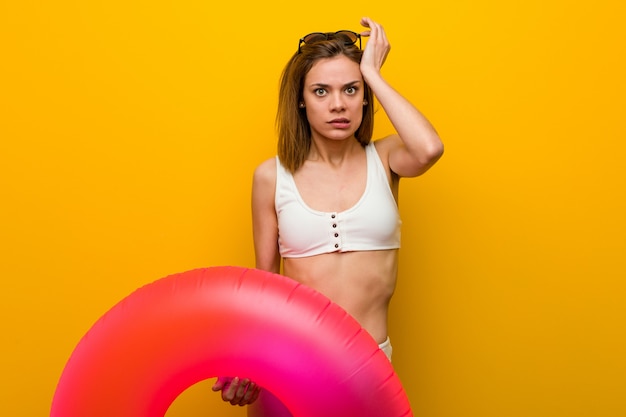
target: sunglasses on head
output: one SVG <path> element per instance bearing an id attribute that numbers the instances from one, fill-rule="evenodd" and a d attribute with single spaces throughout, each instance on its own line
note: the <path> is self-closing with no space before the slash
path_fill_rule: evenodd
<path id="1" fill-rule="evenodd" d="M 361 49 L 361 35 L 352 31 L 345 30 L 341 30 L 336 32 L 325 32 L 327 33 L 317 32 L 311 33 L 303 37 L 299 40 L 298 53 L 300 53 L 302 44 L 312 44 L 318 42 L 332 39 L 336 39 L 344 41 L 345 45 L 352 45 L 356 44 L 357 40 L 359 41 L 359 49 Z"/>

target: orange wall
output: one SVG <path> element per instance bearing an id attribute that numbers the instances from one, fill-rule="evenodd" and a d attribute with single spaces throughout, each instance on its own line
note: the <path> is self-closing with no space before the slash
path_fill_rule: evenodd
<path id="1" fill-rule="evenodd" d="M 28 417 L 47 413 L 58 377 L 75 344 L 99 316 L 135 288 L 171 273 L 213 265 L 253 265 L 249 208 L 250 178 L 256 163 L 275 154 L 273 123 L 278 75 L 301 35 L 318 30 L 357 29 L 361 13 L 383 22 L 394 47 L 384 71 L 389 80 L 431 118 L 446 142 L 446 155 L 429 174 L 401 185 L 401 209 L 405 226 L 398 289 L 390 318 L 395 364 L 418 416 L 523 417 L 617 416 L 625 414 L 626 342 L 622 326 L 626 317 L 624 115 L 626 110 L 624 2 L 602 0 L 588 3 L 557 1 L 502 2 L 479 0 L 423 2 L 363 2 L 317 10 L 307 3 L 275 2 L 273 6 L 189 1 L 62 1 L 50 2 L 4 2 L 0 7 L 0 134 L 2 321 L 1 390 L 3 414 Z M 209 409 L 224 415 L 244 415 L 244 410 L 223 405 L 207 392 L 210 384 L 203 382 L 183 394 L 168 413 L 168 417 L 205 415 Z M 383 136 L 391 129 L 381 110 L 376 132 Z"/>

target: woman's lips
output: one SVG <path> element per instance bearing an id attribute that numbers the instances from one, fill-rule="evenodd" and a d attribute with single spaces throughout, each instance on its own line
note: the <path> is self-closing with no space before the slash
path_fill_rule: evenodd
<path id="1" fill-rule="evenodd" d="M 344 118 L 338 118 L 327 122 L 331 125 L 336 128 L 343 129 L 347 128 L 350 126 L 350 122 L 348 119 Z"/>

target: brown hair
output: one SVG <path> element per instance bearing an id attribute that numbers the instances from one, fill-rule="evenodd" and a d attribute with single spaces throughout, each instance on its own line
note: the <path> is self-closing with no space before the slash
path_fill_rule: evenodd
<path id="1" fill-rule="evenodd" d="M 276 123 L 278 134 L 278 156 L 283 166 L 293 174 L 304 162 L 311 147 L 311 130 L 304 109 L 299 108 L 299 104 L 302 100 L 304 79 L 314 64 L 321 59 L 344 55 L 356 63 L 360 63 L 363 51 L 354 45 L 347 45 L 342 40 L 332 39 L 303 45 L 300 51 L 295 53 L 283 70 L 280 82 L 278 111 L 276 118 Z M 374 117 L 372 92 L 369 86 L 364 84 L 364 100 L 369 104 L 363 107 L 363 116 L 361 124 L 355 133 L 355 137 L 364 148 L 371 141 Z"/>

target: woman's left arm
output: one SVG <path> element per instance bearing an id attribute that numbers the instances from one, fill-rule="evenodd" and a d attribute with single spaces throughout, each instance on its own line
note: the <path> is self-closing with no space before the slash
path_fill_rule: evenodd
<path id="1" fill-rule="evenodd" d="M 388 157 L 390 169 L 400 177 L 414 177 L 423 174 L 443 155 L 443 144 L 434 128 L 422 113 L 390 85 L 386 81 L 379 72 L 390 50 L 390 46 L 382 26 L 368 18 L 361 18 L 361 24 L 370 29 L 361 34 L 369 37 L 360 65 L 361 72 L 366 82 L 382 106 L 397 132 L 398 136 L 392 137 L 384 140 L 394 141 L 390 145 Z"/>

